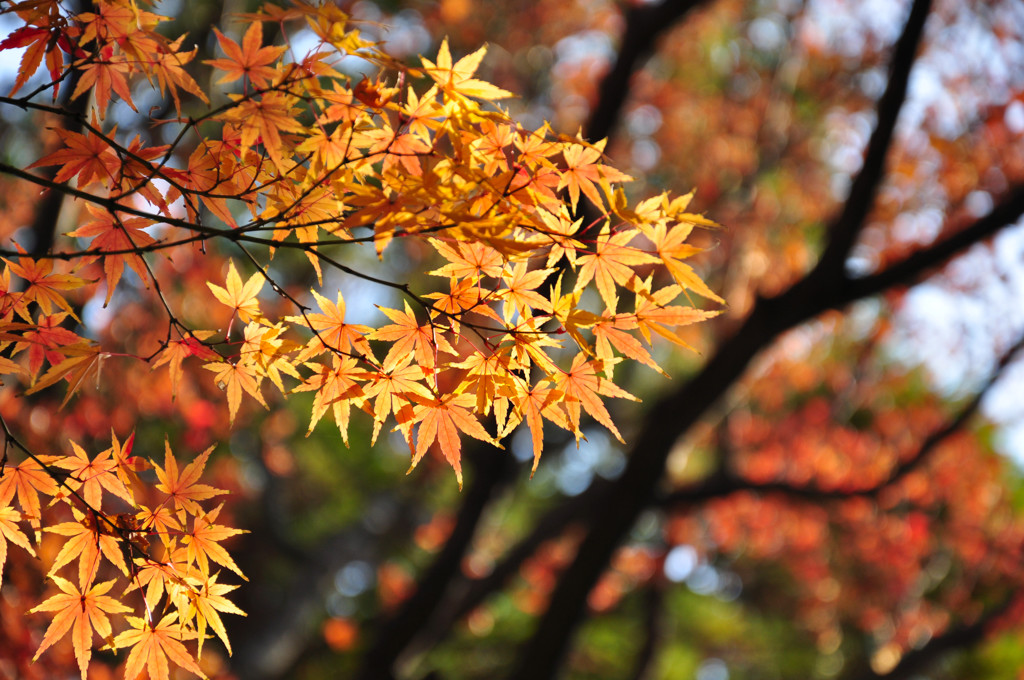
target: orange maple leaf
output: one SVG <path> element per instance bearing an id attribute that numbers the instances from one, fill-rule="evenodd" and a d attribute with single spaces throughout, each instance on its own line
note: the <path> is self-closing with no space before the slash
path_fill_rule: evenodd
<path id="1" fill-rule="evenodd" d="M 367 375 L 369 380 L 364 389 L 367 400 L 373 399 L 371 411 L 374 418 L 374 429 L 372 434 L 371 443 L 375 443 L 383 423 L 393 411 L 397 418 L 411 403 L 413 394 L 429 400 L 433 396 L 428 388 L 421 381 L 426 376 L 421 366 L 414 364 L 395 368 L 389 371 L 381 370 Z M 410 425 L 404 413 L 400 426 L 408 442 L 410 439 Z"/>
<path id="2" fill-rule="evenodd" d="M 183 374 L 182 363 L 184 359 L 190 356 L 196 356 L 201 359 L 210 360 L 216 360 L 220 358 L 218 354 L 202 343 L 213 335 L 213 331 L 192 331 L 191 335 L 181 340 L 170 341 L 157 357 L 152 366 L 155 369 L 167 363 L 170 374 L 172 391 L 172 401 L 175 397 L 178 385 Z"/>
<path id="3" fill-rule="evenodd" d="M 599 376 L 596 371 L 604 369 L 601 362 L 589 360 L 581 353 L 576 355 L 569 371 L 563 372 L 555 378 L 555 387 L 564 393 L 567 398 L 564 404 L 572 431 L 577 435 L 577 442 L 581 436 L 580 425 L 581 407 L 611 432 L 620 442 L 624 442 L 601 399 L 600 395 L 640 401 L 635 397 L 610 381 Z"/>
<path id="4" fill-rule="evenodd" d="M 609 312 L 614 314 L 617 305 L 616 284 L 625 287 L 637 287 L 632 283 L 639 280 L 634 268 L 641 265 L 654 263 L 659 260 L 650 254 L 628 245 L 639 233 L 631 228 L 612 233 L 606 224 L 598 237 L 594 252 L 579 257 L 580 269 L 574 291 L 581 292 L 591 280 L 595 280 L 599 292 Z"/>
<path id="5" fill-rule="evenodd" d="M 37 261 L 21 255 L 16 263 L 2 258 L 12 272 L 26 281 L 28 285 L 21 298 L 26 302 L 35 301 L 46 314 L 52 314 L 53 305 L 70 314 L 76 321 L 80 321 L 71 306 L 60 291 L 72 290 L 83 287 L 89 281 L 71 274 L 53 273 L 54 261 L 49 259 Z"/>
<path id="6" fill-rule="evenodd" d="M 367 326 L 345 322 L 346 306 L 340 291 L 337 296 L 337 302 L 333 303 L 313 289 L 312 293 L 323 314 L 309 313 L 304 316 L 294 316 L 286 317 L 286 321 L 305 324 L 315 333 L 295 361 L 303 361 L 327 351 L 346 353 L 356 350 L 368 358 L 373 359 L 373 352 L 365 335 L 372 330 Z"/>
<path id="7" fill-rule="evenodd" d="M 35 557 L 35 552 L 32 547 L 27 536 L 19 529 L 15 522 L 23 519 L 22 514 L 11 507 L 6 502 L 0 503 L 0 586 L 2 586 L 3 570 L 7 554 L 7 543 L 11 542 L 25 550 Z"/>
<path id="8" fill-rule="evenodd" d="M 531 475 L 536 471 L 543 449 L 543 420 L 546 419 L 566 430 L 573 431 L 561 405 L 565 396 L 561 391 L 543 386 L 550 382 L 546 378 L 531 387 L 526 381 L 517 381 L 516 390 L 511 398 L 515 408 L 502 435 L 507 434 L 525 420 L 530 432 L 534 458 Z"/>
<path id="9" fill-rule="evenodd" d="M 7 504 L 16 495 L 24 518 L 29 519 L 31 524 L 36 530 L 38 543 L 41 514 L 39 493 L 52 497 L 58 494 L 59 490 L 58 484 L 43 466 L 58 460 L 57 456 L 37 456 L 35 460 L 27 459 L 15 465 L 6 466 L 0 480 L 0 504 Z"/>
<path id="10" fill-rule="evenodd" d="M 402 365 L 413 359 L 421 366 L 428 375 L 432 375 L 436 363 L 436 356 L 439 351 L 454 355 L 458 354 L 441 333 L 436 332 L 431 322 L 421 326 L 407 301 L 404 304 L 404 312 L 388 308 L 378 307 L 393 323 L 372 331 L 369 335 L 370 339 L 388 341 L 393 343 L 383 363 L 383 369 L 387 371 Z"/>
<path id="11" fill-rule="evenodd" d="M 258 21 L 252 23 L 243 37 L 241 46 L 233 40 L 225 36 L 215 27 L 214 31 L 221 48 L 228 57 L 223 59 L 207 60 L 205 63 L 226 73 L 218 80 L 218 84 L 232 82 L 245 76 L 255 88 L 267 88 L 278 73 L 268 65 L 276 61 L 285 50 L 285 46 L 262 46 L 263 38 L 262 23 Z"/>
<path id="12" fill-rule="evenodd" d="M 81 673 L 81 678 L 85 680 L 92 651 L 92 642 L 94 630 L 104 640 L 111 641 L 112 629 L 107 614 L 131 612 L 129 608 L 106 594 L 114 584 L 113 580 L 97 584 L 87 591 L 80 590 L 72 583 L 58 576 L 50 576 L 52 580 L 62 592 L 49 598 L 29 611 L 34 612 L 56 612 L 32 661 L 39 658 L 40 654 L 71 630 L 74 651 Z"/>
<path id="13" fill-rule="evenodd" d="M 79 585 L 84 588 L 93 581 L 100 566 L 101 556 L 105 557 L 126 575 L 129 571 L 117 537 L 105 533 L 111 530 L 104 516 L 96 517 L 91 511 L 88 516 L 72 507 L 72 514 L 76 521 L 63 523 L 44 528 L 46 532 L 68 537 L 58 553 L 48 573 L 51 577 L 63 566 L 77 559 L 79 564 Z"/>
<path id="14" fill-rule="evenodd" d="M 461 490 L 463 484 L 461 465 L 461 432 L 499 448 L 503 448 L 499 441 L 490 436 L 471 410 L 475 403 L 475 397 L 471 394 L 445 394 L 438 397 L 426 399 L 418 395 L 411 396 L 418 404 L 414 409 L 413 421 L 419 423 L 415 451 L 409 471 L 416 466 L 432 443 L 436 440 L 443 454 L 455 472 Z"/>
<path id="15" fill-rule="evenodd" d="M 94 237 L 88 248 L 101 254 L 107 285 L 107 290 L 104 306 L 109 304 L 115 288 L 122 275 L 125 263 L 129 265 L 144 283 L 148 280 L 148 276 L 145 263 L 141 256 L 142 250 L 157 240 L 142 230 L 153 224 L 151 220 L 139 217 L 123 219 L 100 207 L 87 202 L 86 209 L 95 219 L 66 234 L 72 237 L 87 238 Z"/>
<path id="16" fill-rule="evenodd" d="M 154 465 L 159 482 L 155 487 L 169 496 L 168 500 L 172 501 L 176 510 L 181 514 L 199 515 L 202 511 L 197 501 L 205 500 L 227 492 L 199 482 L 214 446 L 207 449 L 179 472 L 178 465 L 168 443 L 165 439 L 165 455 L 164 466 Z"/>
<path id="17" fill-rule="evenodd" d="M 365 399 L 364 393 L 357 379 L 365 379 L 369 375 L 364 371 L 356 370 L 357 364 L 355 358 L 334 356 L 331 367 L 311 363 L 306 365 L 316 371 L 301 385 L 293 389 L 296 392 L 316 390 L 307 437 L 311 433 L 328 408 L 331 408 L 344 443 L 348 446 L 348 429 L 350 408 L 353 403 L 362 403 Z"/>
<path id="18" fill-rule="evenodd" d="M 64 356 L 63 360 L 50 368 L 25 394 L 32 394 L 38 392 L 64 379 L 68 381 L 67 390 L 61 404 L 62 409 L 72 397 L 84 384 L 90 376 L 98 376 L 102 361 L 109 355 L 100 349 L 99 345 L 84 341 L 65 347 L 61 351 Z"/>
<path id="19" fill-rule="evenodd" d="M 146 670 L 150 680 L 168 680 L 169 674 L 168 659 L 172 660 L 176 665 L 205 679 L 205 675 L 181 641 L 193 638 L 197 635 L 186 630 L 177 622 L 179 612 L 173 611 L 154 624 L 141 618 L 129 616 L 124 617 L 133 628 L 119 634 L 113 641 L 113 647 L 131 648 L 125 667 L 125 680 L 135 680 Z"/>
<path id="20" fill-rule="evenodd" d="M 73 484 L 76 490 L 93 509 L 98 510 L 102 507 L 102 493 L 104 489 L 133 505 L 134 500 L 131 494 L 117 474 L 117 462 L 112 457 L 112 449 L 107 449 L 90 461 L 87 453 L 76 442 L 70 441 L 75 456 L 65 456 L 53 463 L 53 466 L 68 470 L 72 478 L 69 482 Z"/>
<path id="21" fill-rule="evenodd" d="M 208 513 L 200 513 L 193 518 L 193 529 L 182 536 L 182 541 L 187 550 L 187 560 L 197 565 L 202 574 L 209 575 L 209 561 L 212 561 L 233 571 L 244 580 L 248 580 L 225 549 L 218 543 L 232 536 L 247 532 L 221 525 L 213 524 L 224 506 L 222 504 Z"/>
<path id="22" fill-rule="evenodd" d="M 597 184 L 632 181 L 631 177 L 599 162 L 607 140 L 601 140 L 593 144 L 570 144 L 563 148 L 562 153 L 565 163 L 565 167 L 558 185 L 558 189 L 568 188 L 572 207 L 575 212 L 581 191 L 596 206 L 602 206 L 603 202 Z"/>
<path id="23" fill-rule="evenodd" d="M 53 130 L 60 136 L 65 146 L 30 165 L 28 169 L 57 165 L 61 166 L 53 180 L 59 183 L 65 182 L 76 176 L 79 188 L 84 189 L 97 180 L 105 187 L 112 187 L 120 173 L 121 160 L 107 141 L 88 132 L 79 133 L 61 128 Z"/>
<path id="24" fill-rule="evenodd" d="M 260 390 L 260 382 L 262 378 L 258 373 L 256 365 L 253 361 L 240 360 L 235 363 L 224 361 L 205 364 L 203 368 L 216 373 L 214 378 L 218 387 L 226 391 L 229 409 L 229 422 L 232 424 L 240 405 L 243 390 L 258 401 L 264 408 L 269 409 Z"/>
<path id="25" fill-rule="evenodd" d="M 215 632 L 231 655 L 232 649 L 223 623 L 218 612 L 223 612 L 246 616 L 244 612 L 223 596 L 239 587 L 216 583 L 217 573 L 204 580 L 191 577 L 186 580 L 194 587 L 188 591 L 189 603 L 187 619 L 195 618 L 198 641 L 197 658 L 201 658 L 202 648 L 207 625 Z"/>
<path id="26" fill-rule="evenodd" d="M 126 76 L 130 73 L 130 65 L 125 55 L 114 55 L 112 45 L 101 48 L 98 60 L 87 62 L 80 66 L 81 76 L 72 96 L 72 100 L 91 90 L 95 93 L 100 119 L 105 117 L 112 93 L 116 93 L 133 111 L 137 111 Z"/>

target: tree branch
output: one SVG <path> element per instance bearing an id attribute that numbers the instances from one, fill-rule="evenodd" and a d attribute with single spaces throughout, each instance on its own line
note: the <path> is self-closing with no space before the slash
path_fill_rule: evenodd
<path id="1" fill-rule="evenodd" d="M 537 629 L 519 656 L 520 662 L 509 677 L 517 680 L 545 680 L 553 677 L 560 666 L 574 632 L 584 613 L 588 593 L 607 566 L 614 552 L 654 494 L 670 451 L 680 433 L 687 431 L 726 391 L 742 374 L 753 357 L 784 331 L 837 305 L 836 275 L 820 263 L 809 275 L 777 298 L 759 300 L 737 333 L 723 344 L 700 372 L 687 384 L 655 405 L 649 414 L 623 475 L 614 485 L 582 543 L 575 560 L 563 574 Z M 897 45 L 903 45 L 913 40 L 914 48 L 908 52 L 913 57 L 921 28 L 909 20 Z M 836 228 L 832 233 L 841 243 L 826 248 L 826 253 L 844 252 L 842 240 L 849 238 L 843 229 Z M 929 0 L 917 0 L 914 6 L 928 8 Z M 847 207 L 842 214 L 856 215 L 859 211 Z M 912 20 L 923 22 L 923 18 L 912 14 Z M 864 166 L 862 173 L 871 172 L 871 167 Z"/>
<path id="2" fill-rule="evenodd" d="M 644 59 L 653 53 L 655 43 L 664 32 L 672 27 L 689 12 L 702 4 L 707 0 L 663 0 L 658 5 L 636 4 L 625 12 L 626 25 L 616 61 L 599 86 L 597 103 L 585 127 L 585 137 L 590 140 L 598 140 L 611 137 L 618 122 L 630 88 L 629 81 Z"/>
<path id="3" fill-rule="evenodd" d="M 1015 223 L 1024 213 L 1024 184 L 1013 188 L 991 212 L 953 235 L 931 246 L 918 251 L 899 262 L 879 272 L 849 281 L 838 298 L 835 306 L 842 306 L 853 300 L 873 295 L 896 286 L 909 284 L 918 279 L 929 270 L 941 265 L 954 256 L 963 252 L 970 247 L 994 235 L 1002 229 Z"/>
<path id="4" fill-rule="evenodd" d="M 973 646 L 983 639 L 990 625 L 1008 610 L 1015 601 L 1015 597 L 1007 597 L 1002 603 L 986 611 L 973 623 L 953 627 L 941 634 L 932 637 L 923 647 L 909 651 L 903 655 L 898 664 L 887 673 L 881 674 L 869 668 L 859 668 L 843 676 L 847 680 L 902 680 L 913 677 L 926 670 L 942 656 L 950 652 Z"/>
<path id="5" fill-rule="evenodd" d="M 845 275 L 845 262 L 874 203 L 876 193 L 885 175 L 885 160 L 892 143 L 894 130 L 906 95 L 909 79 L 932 0 L 915 0 L 902 33 L 895 46 L 890 64 L 890 75 L 886 88 L 877 105 L 877 122 L 868 144 L 863 165 L 853 183 L 848 197 L 841 212 L 832 223 L 829 230 L 829 242 L 816 267 L 830 271 L 837 277 Z"/>
<path id="6" fill-rule="evenodd" d="M 401 653 L 423 628 L 441 601 L 449 585 L 459 572 L 462 561 L 470 545 L 483 512 L 496 491 L 509 476 L 512 460 L 489 447 L 475 451 L 480 454 L 469 458 L 475 470 L 472 485 L 465 496 L 453 530 L 440 553 L 419 579 L 415 592 L 386 620 L 378 627 L 374 641 L 363 656 L 358 677 L 373 680 L 391 676 L 391 670 Z"/>
<path id="7" fill-rule="evenodd" d="M 583 493 L 567 499 L 550 509 L 535 522 L 533 530 L 516 544 L 492 570 L 487 576 L 479 579 L 463 581 L 451 589 L 450 597 L 438 608 L 434 617 L 410 646 L 409 650 L 423 651 L 431 648 L 448 634 L 453 624 L 485 601 L 488 596 L 502 588 L 509 579 L 517 573 L 522 563 L 535 553 L 541 544 L 562 534 L 573 522 L 586 520 L 594 515 L 597 507 L 604 499 L 610 483 L 598 479 Z"/>
<path id="8" fill-rule="evenodd" d="M 926 437 L 913 456 L 897 464 L 886 478 L 869 486 L 851 489 L 828 489 L 815 484 L 793 484 L 785 481 L 755 482 L 724 471 L 687 488 L 680 489 L 666 496 L 664 500 L 665 505 L 687 504 L 719 497 L 742 491 L 777 492 L 810 501 L 832 501 L 860 497 L 875 497 L 884 490 L 890 488 L 925 463 L 940 444 L 962 429 L 965 424 L 977 411 L 984 398 L 1002 375 L 1005 369 L 1024 349 L 1024 335 L 1012 347 L 1003 354 L 989 377 L 970 400 L 943 426 Z"/>

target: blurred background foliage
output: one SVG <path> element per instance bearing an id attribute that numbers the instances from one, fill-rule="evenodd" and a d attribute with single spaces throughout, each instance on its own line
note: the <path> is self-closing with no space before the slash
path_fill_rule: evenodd
<path id="1" fill-rule="evenodd" d="M 680 434 L 654 495 L 587 599 L 586 613 L 559 677 L 578 679 L 870 678 L 908 669 L 935 678 L 1020 678 L 1024 663 L 1020 641 L 1024 437 L 1020 370 L 1003 358 L 1024 330 L 1024 232 L 1014 226 L 919 281 L 817 316 L 774 341 L 696 425 Z M 0 391 L 0 410 L 42 451 L 70 438 L 84 444 L 137 428 L 136 451 L 160 452 L 165 431 L 177 451 L 198 450 L 217 442 L 212 483 L 233 492 L 227 511 L 248 532 L 230 548 L 250 580 L 236 595 L 248 618 L 228 621 L 234 657 L 209 649 L 203 660 L 209 676 L 247 679 L 353 677 L 501 678 L 513 667 L 586 531 L 605 490 L 622 474 L 629 453 L 596 426 L 578 448 L 564 433 L 551 431 L 540 467 L 531 480 L 529 440 L 517 434 L 502 452 L 479 449 L 468 454 L 467 488 L 461 493 L 444 461 L 427 459 L 407 477 L 408 453 L 385 438 L 371 450 L 369 420 L 355 418 L 347 449 L 327 422 L 306 435 L 311 395 L 272 404 L 271 413 L 244 410 L 232 431 L 212 382 L 191 374 L 170 403 L 166 375 L 126 361 L 115 384 L 82 395 L 64 412 L 45 400 L 19 401 Z M 645 401 L 610 405 L 627 442 L 636 441 L 645 409 L 691 376 L 763 298 L 778 294 L 812 270 L 861 163 L 909 4 L 892 0 L 712 0 L 682 3 L 670 13 L 657 3 L 592 0 L 361 0 L 341 6 L 393 54 L 414 63 L 448 36 L 456 56 L 490 43 L 484 77 L 521 96 L 508 105 L 524 125 L 610 137 L 608 156 L 635 179 L 631 198 L 695 189 L 694 207 L 724 227 L 701 235 L 700 274 L 728 301 L 725 314 L 684 334 L 698 354 L 657 347 L 670 381 L 644 369 L 622 370 L 617 381 Z M 878 271 L 983 216 L 1024 176 L 1024 7 L 1016 0 L 940 0 L 933 6 L 877 198 L 846 267 L 856 275 Z M 159 7 L 201 49 L 193 73 L 208 88 L 215 77 L 200 59 L 217 57 L 212 25 L 237 38 L 245 27 L 231 15 L 257 8 L 254 2 L 168 2 Z M 83 313 L 117 341 L 155 349 L 162 333 L 152 301 L 136 278 L 107 310 L 89 300 Z M 187 301 L 221 274 L 208 259 L 153 261 L 195 326 L 216 328 L 227 316 Z M 26 165 L 55 145 L 51 120 L 3 108 L 0 149 L 7 162 Z M 33 248 L 34 198 L 0 180 L 0 231 Z M 671 17 L 640 36 L 643 58 L 623 85 L 601 90 L 631 25 L 646 16 Z M 411 248 L 381 264 L 369 250 L 347 264 L 413 284 L 434 255 Z M 413 593 L 438 583 L 441 590 L 381 667 L 372 655 L 408 612 L 401 607 Z M 388 290 L 338 278 L 354 323 L 395 301 Z M 2 617 L 8 642 L 23 634 L 12 613 L 39 588 L 16 569 L 4 580 Z M 307 286 L 285 255 L 274 262 L 276 278 L 300 290 Z M 168 101 L 135 100 L 156 118 L 169 116 Z M 113 109 L 123 130 L 140 123 L 123 105 Z M 311 38 L 302 30 L 286 36 L 298 55 Z M 133 132 L 158 142 L 165 130 L 146 124 Z M 465 552 L 453 548 L 461 526 L 471 533 Z M 618 107 L 612 126 L 596 117 Z M 342 64 L 357 78 L 363 64 Z"/>

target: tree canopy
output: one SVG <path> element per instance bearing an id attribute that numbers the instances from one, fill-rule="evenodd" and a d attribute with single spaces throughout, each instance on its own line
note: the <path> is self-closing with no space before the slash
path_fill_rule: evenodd
<path id="1" fill-rule="evenodd" d="M 819 2 L 517 3 L 198 5 L 195 10 L 123 0 L 76 4 L 34 0 L 2 3 L 0 55 L 14 55 L 0 110 L 0 289 L 0 420 L 5 442 L 0 478 L 0 670 L 14 677 L 390 677 L 834 677 L 1015 676 L 1024 660 L 1007 642 L 1019 628 L 1022 531 L 1013 428 L 991 417 L 1022 342 L 1019 316 L 1009 305 L 1019 272 L 1024 83 L 1017 77 L 1024 20 L 1014 3 L 900 2 L 876 13 Z M 939 315 L 974 304 L 962 326 L 942 326 Z M 962 369 L 942 356 L 970 344 Z"/>

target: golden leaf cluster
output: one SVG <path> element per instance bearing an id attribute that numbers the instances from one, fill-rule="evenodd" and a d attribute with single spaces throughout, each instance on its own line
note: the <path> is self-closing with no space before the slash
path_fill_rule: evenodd
<path id="1" fill-rule="evenodd" d="M 96 0 L 87 12 L 71 15 L 55 0 L 27 0 L 10 4 L 22 24 L 0 43 L 0 50 L 26 47 L 11 98 L 44 62 L 53 81 L 15 101 L 33 101 L 73 69 L 81 73 L 71 97 L 94 96 L 92 110 L 80 130 L 57 129 L 61 145 L 30 166 L 56 168 L 52 181 L 2 165 L 0 171 L 68 192 L 85 205 L 86 220 L 65 235 L 83 249 L 31 256 L 19 248 L 9 249 L 0 276 L 0 373 L 13 375 L 29 394 L 66 381 L 65 402 L 91 380 L 112 352 L 89 338 L 77 315 L 82 300 L 97 296 L 110 305 L 128 266 L 144 284 L 156 286 L 152 261 L 187 249 L 192 257 L 229 254 L 222 279 L 209 282 L 206 303 L 222 310 L 228 322 L 220 329 L 198 327 L 155 292 L 168 316 L 167 337 L 156 352 L 136 359 L 170 370 L 172 392 L 193 362 L 222 390 L 232 423 L 248 399 L 269 408 L 269 394 L 313 393 L 310 430 L 329 413 L 347 444 L 354 410 L 368 414 L 374 442 L 386 426 L 407 441 L 413 467 L 433 448 L 445 457 L 461 482 L 462 435 L 498 445 L 524 422 L 530 432 L 536 469 L 548 424 L 567 430 L 579 441 L 588 416 L 622 439 L 604 400 L 635 398 L 612 381 L 617 364 L 633 360 L 661 372 L 650 347 L 655 335 L 686 348 L 679 329 L 716 314 L 693 306 L 692 294 L 721 303 L 686 260 L 700 250 L 687 242 L 693 228 L 715 225 L 687 208 L 691 197 L 655 196 L 630 209 L 622 185 L 631 179 L 608 163 L 603 143 L 519 125 L 497 102 L 512 95 L 477 77 L 487 50 L 454 59 L 446 42 L 416 69 L 391 58 L 333 4 L 268 5 L 245 17 L 248 27 L 238 40 L 217 29 L 221 57 L 205 62 L 228 89 L 223 104 L 195 113 L 209 99 L 190 74 L 196 51 L 156 30 L 164 18 L 130 0 Z M 132 486 L 139 480 L 121 466 L 116 438 L 111 449 L 91 461 L 76 445 L 74 456 L 24 461 L 0 476 L 0 529 L 7 542 L 33 550 L 16 522 L 27 521 L 39 531 L 39 493 L 70 505 L 71 519 L 46 529 L 68 540 L 49 575 L 60 592 L 35 609 L 55 614 L 40 651 L 71 630 L 84 678 L 95 633 L 110 647 L 131 647 L 127 676 L 167 677 L 167 662 L 199 672 L 183 641 L 205 639 L 207 627 L 228 644 L 218 612 L 240 613 L 223 596 L 234 587 L 217 584 L 213 564 L 241 574 L 219 541 L 237 532 L 215 524 L 219 510 L 200 506 L 217 492 L 197 482 L 208 452 L 180 471 L 170 451 L 156 471 L 165 500 L 153 509 L 135 504 Z M 113 106 L 136 108 L 132 95 L 148 85 L 169 99 L 177 113 L 175 142 L 157 147 L 119 133 L 107 118 Z M 365 247 L 383 261 L 417 243 L 438 262 L 421 290 L 362 271 L 348 256 Z M 342 292 L 324 287 L 324 270 L 399 292 L 404 299 L 396 308 L 380 307 L 377 322 L 348 320 Z M 109 617 L 129 613 L 96 576 L 105 561 L 145 594 L 146 615 L 126 618 L 132 628 L 115 636 Z M 313 290 L 295 290 L 274 278 L 271 258 L 295 251 L 312 267 Z M 264 43 L 263 22 L 314 32 L 318 43 L 305 54 Z M 357 80 L 342 70 L 342 61 L 358 60 L 373 73 Z M 129 510 L 110 516 L 102 505 L 114 497 Z M 146 536 L 157 536 L 158 559 L 146 550 Z M 77 561 L 77 581 L 57 573 Z"/>

